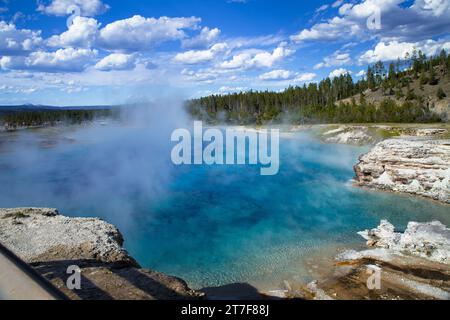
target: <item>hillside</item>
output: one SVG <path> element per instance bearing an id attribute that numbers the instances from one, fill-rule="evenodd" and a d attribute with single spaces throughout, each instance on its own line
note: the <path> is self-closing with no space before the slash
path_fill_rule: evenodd
<path id="1" fill-rule="evenodd" d="M 386 64 L 380 61 L 368 67 L 364 77 L 355 82 L 349 73 L 338 77 L 324 79 L 318 83 L 286 88 L 283 92 L 253 91 L 222 95 L 213 95 L 189 101 L 186 106 L 191 115 L 195 118 L 214 123 L 252 124 L 285 123 L 305 124 L 314 123 L 415 123 L 448 122 L 450 113 L 450 56 L 443 49 L 438 56 L 428 57 L 420 51 L 409 54 L 404 59 Z"/>
<path id="2" fill-rule="evenodd" d="M 450 118 L 450 78 L 447 74 L 445 69 L 440 66 L 436 66 L 434 69 L 437 84 L 431 85 L 429 82 L 422 84 L 420 77 L 411 79 L 410 88 L 415 95 L 417 100 L 423 98 L 423 103 L 429 107 L 431 111 L 441 116 L 448 121 Z M 362 93 L 367 103 L 379 106 L 382 102 L 388 98 L 393 100 L 397 104 L 403 104 L 407 102 L 408 88 L 406 87 L 402 87 L 392 91 L 384 91 L 380 86 L 374 90 L 367 89 Z M 337 102 L 337 104 L 342 103 L 350 104 L 352 100 L 359 101 L 362 99 L 361 94 L 357 94 L 349 98 L 343 99 Z M 446 95 L 445 97 L 438 98 L 438 92 L 441 88 Z"/>

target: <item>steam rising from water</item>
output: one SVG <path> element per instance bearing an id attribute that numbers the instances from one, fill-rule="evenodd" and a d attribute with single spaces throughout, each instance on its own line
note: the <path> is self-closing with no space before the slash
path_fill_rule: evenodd
<path id="1" fill-rule="evenodd" d="M 59 208 L 73 215 L 92 215 L 99 214 L 110 221 L 118 224 L 123 228 L 133 223 L 133 214 L 137 211 L 136 204 L 156 198 L 166 191 L 173 167 L 170 160 L 170 135 L 174 129 L 187 126 L 188 119 L 180 100 L 166 99 L 154 103 L 150 102 L 137 104 L 123 108 L 120 122 L 63 128 L 51 128 L 33 131 L 22 131 L 1 136 L 6 153 L 0 154 L 0 167 L 3 172 L 0 183 L 9 190 L 0 194 L 0 206 L 4 207 L 21 205 L 26 206 L 50 206 Z M 5 171 L 16 172 L 12 176 L 4 175 Z M 100 214 L 97 203 L 105 210 Z"/>

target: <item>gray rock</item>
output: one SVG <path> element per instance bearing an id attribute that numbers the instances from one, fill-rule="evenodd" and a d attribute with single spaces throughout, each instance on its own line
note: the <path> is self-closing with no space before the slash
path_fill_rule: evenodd
<path id="1" fill-rule="evenodd" d="M 369 133 L 367 127 L 359 126 L 344 126 L 337 129 L 328 131 L 322 134 L 324 141 L 328 143 L 348 144 L 355 145 L 361 145 L 373 143 L 374 141 L 373 137 Z"/>
<path id="2" fill-rule="evenodd" d="M 395 232 L 393 224 L 385 220 L 376 228 L 359 232 L 361 236 L 368 241 L 368 245 L 373 248 L 360 251 L 348 250 L 339 254 L 333 267 L 320 280 L 309 284 L 303 297 L 317 299 L 331 297 L 344 300 L 355 299 L 370 299 L 393 300 L 404 299 L 408 300 L 439 299 L 446 300 L 450 299 L 450 230 L 439 222 L 421 223 L 411 222 L 403 233 Z M 369 286 L 372 280 L 368 277 L 376 276 L 372 270 L 379 270 L 379 288 L 374 288 Z"/>
<path id="3" fill-rule="evenodd" d="M 355 180 L 357 185 L 365 187 L 380 189 L 390 191 L 408 193 L 423 196 L 446 203 L 450 203 L 450 140 L 427 140 L 415 138 L 409 139 L 394 139 L 386 140 L 377 144 L 370 152 L 360 157 L 359 162 L 354 168 L 356 175 Z"/>
<path id="4" fill-rule="evenodd" d="M 384 254 L 407 254 L 417 256 L 441 263 L 450 263 L 450 229 L 438 221 L 434 221 L 429 223 L 424 223 L 410 222 L 407 227 L 404 233 L 398 233 L 394 231 L 394 226 L 384 219 L 377 228 L 358 233 L 365 238 L 371 246 L 373 246 L 385 249 L 390 249 Z M 367 250 L 364 255 L 370 254 L 370 250 Z"/>
<path id="5" fill-rule="evenodd" d="M 314 298 L 312 299 L 317 300 L 321 300 L 326 301 L 335 300 L 330 296 L 323 290 L 319 288 L 318 283 L 318 281 L 312 281 L 307 285 L 307 289 L 311 292 Z"/>
<path id="6" fill-rule="evenodd" d="M 60 215 L 56 209 L 42 208 L 17 208 L 15 209 L 0 209 L 0 242 L 13 251 L 26 262 L 31 263 L 37 262 L 76 259 L 89 259 L 109 263 L 122 263 L 132 266 L 138 266 L 134 259 L 122 248 L 123 237 L 116 227 L 99 219 L 91 218 L 71 218 Z"/>
<path id="7" fill-rule="evenodd" d="M 357 233 L 367 240 L 368 246 L 376 246 L 389 249 L 392 243 L 396 243 L 400 239 L 401 235 L 395 232 L 395 227 L 390 223 L 386 220 L 382 220 L 380 224 L 377 228 L 371 230 L 367 230 Z"/>
<path id="8" fill-rule="evenodd" d="M 198 299 L 203 298 L 205 294 L 190 289 L 186 283 L 181 279 L 150 270 L 141 269 L 137 263 L 122 246 L 124 238 L 116 227 L 99 219 L 91 218 L 71 218 L 60 215 L 56 209 L 36 208 L 17 208 L 15 209 L 0 209 L 0 242 L 31 265 L 71 299 L 103 300 L 108 299 L 135 300 L 171 300 Z M 80 290 L 69 290 L 66 286 L 67 276 L 67 267 L 77 265 L 81 270 L 82 281 Z"/>

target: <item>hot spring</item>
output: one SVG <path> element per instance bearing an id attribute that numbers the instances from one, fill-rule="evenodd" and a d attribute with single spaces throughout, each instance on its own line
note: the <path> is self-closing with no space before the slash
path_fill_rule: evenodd
<path id="1" fill-rule="evenodd" d="M 170 131 L 160 128 L 152 130 L 138 126 L 111 125 L 105 126 L 52 128 L 0 134 L 0 207 L 53 207 L 70 216 L 99 217 L 117 226 L 124 235 L 126 248 L 143 267 L 184 278 L 193 289 L 235 283 L 248 283 L 262 289 L 279 287 L 286 280 L 308 281 L 311 277 L 309 258 L 335 254 L 340 248 L 351 248 L 364 242 L 355 232 L 368 228 L 376 227 L 381 219 L 387 219 L 402 229 L 411 220 L 423 222 L 435 219 L 450 226 L 448 207 L 429 201 L 407 196 L 363 190 L 353 187 L 350 181 L 354 175 L 352 167 L 368 148 L 343 145 L 323 144 L 307 131 L 283 134 L 280 143 L 280 169 L 276 176 L 261 176 L 258 167 L 247 165 L 221 166 L 196 165 L 188 166 L 174 166 L 170 158 Z"/>

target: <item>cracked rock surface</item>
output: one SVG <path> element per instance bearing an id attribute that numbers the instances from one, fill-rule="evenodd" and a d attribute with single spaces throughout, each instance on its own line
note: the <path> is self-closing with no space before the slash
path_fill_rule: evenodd
<path id="1" fill-rule="evenodd" d="M 359 162 L 354 168 L 356 175 L 355 179 L 356 185 L 365 187 L 397 192 L 407 193 L 430 198 L 445 203 L 450 204 L 450 140 L 432 140 L 415 138 L 403 139 L 391 139 L 380 142 L 368 153 L 360 157 Z"/>
<path id="2" fill-rule="evenodd" d="M 130 300 L 173 300 L 196 299 L 202 298 L 204 294 L 190 289 L 186 283 L 181 279 L 150 270 L 142 269 L 123 247 L 123 237 L 116 227 L 104 221 L 94 218 L 71 218 L 60 215 L 56 209 L 40 208 L 17 208 L 13 209 L 0 209 L 0 242 L 11 250 L 23 260 L 31 265 L 71 299 L 108 300 L 115 299 Z M 81 290 L 69 290 L 66 284 L 69 276 L 67 270 L 69 266 L 78 266 L 81 271 Z"/>

